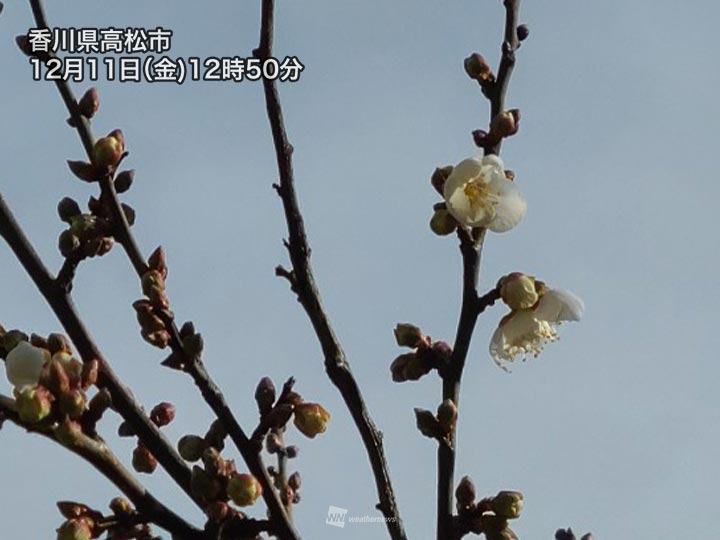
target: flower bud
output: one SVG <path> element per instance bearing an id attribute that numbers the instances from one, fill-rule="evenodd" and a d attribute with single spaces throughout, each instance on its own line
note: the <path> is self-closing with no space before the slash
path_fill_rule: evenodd
<path id="1" fill-rule="evenodd" d="M 476 80 L 482 84 L 492 83 L 495 79 L 495 77 L 486 59 L 478 53 L 473 53 L 464 60 L 464 67 L 467 74 L 470 78 Z"/>
<path id="2" fill-rule="evenodd" d="M 452 172 L 454 168 L 451 164 L 450 166 L 445 166 L 440 168 L 436 168 L 431 177 L 431 184 L 440 195 L 443 195 L 444 191 L 444 186 L 445 182 Z"/>
<path id="3" fill-rule="evenodd" d="M 435 210 L 429 224 L 432 231 L 439 236 L 446 236 L 452 234 L 457 228 L 458 224 L 446 208 L 442 208 Z"/>
<path id="4" fill-rule="evenodd" d="M 100 139 L 96 142 L 93 151 L 93 160 L 95 165 L 103 169 L 107 169 L 117 166 L 124 152 L 124 141 L 115 136 L 108 135 L 108 136 Z"/>
<path id="5" fill-rule="evenodd" d="M 287 458 L 289 459 L 293 459 L 297 457 L 299 453 L 299 449 L 298 447 L 293 445 L 294 446 L 289 446 L 285 448 L 285 453 Z"/>
<path id="6" fill-rule="evenodd" d="M 84 116 L 90 120 L 98 110 L 100 105 L 99 95 L 95 87 L 91 87 L 83 95 L 78 104 L 79 111 Z"/>
<path id="7" fill-rule="evenodd" d="M 127 422 L 123 420 L 118 427 L 118 437 L 133 437 L 136 435 L 134 430 L 131 425 Z"/>
<path id="8" fill-rule="evenodd" d="M 533 306 L 538 302 L 539 296 L 536 290 L 536 283 L 534 278 L 518 272 L 507 275 L 499 281 L 500 289 L 500 295 L 503 301 L 513 310 L 527 309 Z"/>
<path id="9" fill-rule="evenodd" d="M 420 328 L 408 323 L 398 323 L 394 329 L 394 333 L 397 344 L 402 347 L 417 348 L 423 340 L 424 335 Z"/>
<path id="10" fill-rule="evenodd" d="M 294 415 L 294 424 L 306 437 L 313 438 L 317 435 L 325 432 L 331 415 L 318 403 L 301 403 L 295 406 Z"/>
<path id="11" fill-rule="evenodd" d="M 92 536 L 91 524 L 89 520 L 82 518 L 73 518 L 63 523 L 57 530 L 57 540 L 90 540 Z"/>
<path id="12" fill-rule="evenodd" d="M 87 238 L 93 234 L 97 226 L 97 218 L 91 214 L 80 214 L 71 218 L 70 227 L 69 231 L 73 234 L 81 238 Z"/>
<path id="13" fill-rule="evenodd" d="M 213 478 L 204 470 L 197 465 L 193 467 L 191 477 L 191 492 L 195 497 L 207 502 L 216 500 L 220 494 L 221 490 L 221 486 L 217 480 Z"/>
<path id="14" fill-rule="evenodd" d="M 287 483 L 290 488 L 295 491 L 299 490 L 301 486 L 301 478 L 300 473 L 296 471 L 296 472 L 292 473 L 288 479 Z"/>
<path id="15" fill-rule="evenodd" d="M 69 197 L 64 197 L 58 204 L 57 208 L 58 214 L 61 220 L 69 224 L 71 220 L 74 216 L 81 214 L 80 208 L 77 202 L 73 199 Z"/>
<path id="16" fill-rule="evenodd" d="M 437 419 L 441 428 L 445 434 L 449 434 L 453 432 L 457 421 L 458 411 L 454 402 L 450 399 L 445 399 L 440 405 L 437 410 Z"/>
<path id="17" fill-rule="evenodd" d="M 86 390 L 95 385 L 97 382 L 99 374 L 99 364 L 98 360 L 94 359 L 87 362 L 83 363 L 82 367 L 81 376 L 81 385 L 84 390 Z"/>
<path id="18" fill-rule="evenodd" d="M 58 239 L 58 248 L 63 257 L 68 257 L 73 253 L 79 248 L 81 243 L 79 238 L 68 230 L 64 230 L 60 235 Z"/>
<path id="19" fill-rule="evenodd" d="M 462 509 L 469 509 L 475 501 L 476 497 L 476 489 L 472 480 L 469 476 L 464 476 L 458 484 L 455 493 L 459 513 Z"/>
<path id="20" fill-rule="evenodd" d="M 60 411 L 72 419 L 77 420 L 82 416 L 85 410 L 86 401 L 87 401 L 85 393 L 78 389 L 72 389 L 60 395 Z"/>
<path id="21" fill-rule="evenodd" d="M 257 499 L 262 495 L 262 487 L 255 477 L 250 474 L 235 474 L 229 481 L 227 487 L 227 494 L 236 505 L 243 507 L 253 505 Z"/>
<path id="22" fill-rule="evenodd" d="M 525 24 L 521 24 L 516 28 L 517 36 L 519 41 L 524 41 L 529 36 L 530 30 L 529 32 L 529 27 Z"/>
<path id="23" fill-rule="evenodd" d="M 275 387 L 272 381 L 269 377 L 263 377 L 258 384 L 255 391 L 255 399 L 261 415 L 266 414 L 271 410 L 276 398 L 276 392 Z"/>
<path id="24" fill-rule="evenodd" d="M 167 280 L 168 270 L 165 253 L 161 245 L 149 256 L 148 263 L 149 268 L 158 271 L 164 280 Z M 184 337 L 188 334 L 195 334 L 195 329 L 191 322 L 187 322 L 181 330 L 181 336 Z M 185 332 L 182 331 L 186 328 L 186 325 L 190 325 Z"/>
<path id="25" fill-rule="evenodd" d="M 520 118 L 520 113 L 518 109 L 513 109 L 513 110 L 501 112 L 492 119 L 490 127 L 490 133 L 496 138 L 502 138 L 514 135 L 518 130 Z"/>
<path id="26" fill-rule="evenodd" d="M 182 458 L 187 461 L 192 462 L 198 461 L 202 456 L 203 452 L 207 446 L 205 440 L 200 436 L 188 434 L 181 438 L 178 443 L 178 450 Z"/>
<path id="27" fill-rule="evenodd" d="M 63 421 L 54 431 L 55 437 L 57 441 L 66 446 L 71 447 L 77 444 L 83 436 L 82 430 L 80 424 L 76 421 L 74 421 L 66 417 Z"/>
<path id="28" fill-rule="evenodd" d="M 137 472 L 149 474 L 153 472 L 157 466 L 157 460 L 147 448 L 140 444 L 138 444 L 133 453 L 132 462 L 133 467 Z"/>
<path id="29" fill-rule="evenodd" d="M 131 504 L 128 500 L 122 497 L 115 497 L 110 501 L 109 506 L 110 510 L 117 516 L 125 516 L 133 514 L 134 512 L 133 506 Z"/>
<path id="30" fill-rule="evenodd" d="M 51 396 L 47 389 L 41 386 L 34 387 L 25 387 L 21 390 L 15 392 L 17 410 L 22 421 L 32 423 L 36 423 L 41 421 L 49 415 L 52 407 Z"/>
<path id="31" fill-rule="evenodd" d="M 269 454 L 274 454 L 282 450 L 282 445 L 280 439 L 277 434 L 271 432 L 267 435 L 266 440 L 266 448 Z"/>
<path id="32" fill-rule="evenodd" d="M 519 517 L 523 508 L 523 497 L 522 493 L 513 491 L 501 491 L 494 498 L 492 502 L 492 511 L 498 516 L 505 519 L 515 519 Z"/>
<path id="33" fill-rule="evenodd" d="M 159 427 L 165 426 L 172 422 L 175 416 L 175 407 L 172 403 L 166 402 L 161 402 L 152 409 L 150 416 L 151 421 Z"/>
<path id="34" fill-rule="evenodd" d="M 21 341 L 9 351 L 6 357 L 5 364 L 6 375 L 8 380 L 16 389 L 20 389 L 26 386 L 32 386 L 37 385 L 44 366 L 50 359 L 49 353 L 46 349 L 42 349 L 32 345 L 26 341 Z M 4 344 L 8 343 L 11 338 L 7 338 L 9 332 L 3 340 Z"/>
<path id="35" fill-rule="evenodd" d="M 221 501 L 215 501 L 207 506 L 205 509 L 205 512 L 209 520 L 214 523 L 220 523 L 226 520 L 232 514 L 232 510 L 229 505 L 225 502 Z"/>
<path id="36" fill-rule="evenodd" d="M 581 537 L 581 540 L 593 540 L 593 537 L 591 533 L 587 533 Z"/>
<path id="37" fill-rule="evenodd" d="M 489 135 L 487 131 L 481 129 L 477 129 L 472 132 L 472 137 L 475 144 L 480 148 L 484 148 L 488 146 L 489 138 L 488 140 Z"/>
<path id="38" fill-rule="evenodd" d="M 555 540 L 576 540 L 576 537 L 571 528 L 566 529 L 558 529 L 555 534 Z"/>

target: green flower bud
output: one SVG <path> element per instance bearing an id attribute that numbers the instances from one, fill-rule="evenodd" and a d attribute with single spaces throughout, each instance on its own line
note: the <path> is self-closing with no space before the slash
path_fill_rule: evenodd
<path id="1" fill-rule="evenodd" d="M 227 494 L 236 505 L 244 507 L 253 505 L 258 498 L 262 495 L 262 486 L 252 474 L 235 474 L 229 481 L 227 487 Z"/>

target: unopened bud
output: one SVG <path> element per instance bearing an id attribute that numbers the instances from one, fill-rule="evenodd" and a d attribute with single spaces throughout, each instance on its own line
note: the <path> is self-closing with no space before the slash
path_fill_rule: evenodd
<path id="1" fill-rule="evenodd" d="M 96 88 L 92 87 L 86 91 L 78 103 L 78 107 L 82 115 L 89 119 L 93 117 L 98 110 L 100 105 L 99 96 Z"/>
<path id="2" fill-rule="evenodd" d="M 261 415 L 267 414 L 274 404 L 276 397 L 276 392 L 275 387 L 272 381 L 269 377 L 263 377 L 258 384 L 255 391 L 255 399 Z"/>
<path id="3" fill-rule="evenodd" d="M 294 417 L 294 424 L 305 436 L 312 438 L 326 431 L 330 416 L 329 412 L 323 408 L 319 403 L 301 403 L 295 406 Z"/>
<path id="4" fill-rule="evenodd" d="M 472 479 L 468 476 L 464 476 L 458 484 L 455 493 L 457 503 L 458 511 L 470 508 L 475 501 L 476 497 L 476 489 Z"/>
<path id="5" fill-rule="evenodd" d="M 446 236 L 452 234 L 457 229 L 458 223 L 446 208 L 441 208 L 434 211 L 434 212 L 429 223 L 432 232 L 439 236 Z"/>
<path id="6" fill-rule="evenodd" d="M 299 490 L 301 486 L 301 478 L 300 473 L 296 471 L 296 472 L 292 473 L 288 479 L 287 483 L 290 488 L 295 491 Z"/>
<path id="7" fill-rule="evenodd" d="M 109 135 L 96 141 L 93 151 L 93 161 L 96 166 L 102 169 L 114 167 L 118 164 L 124 152 L 124 140 L 114 136 Z"/>
<path id="8" fill-rule="evenodd" d="M 192 470 L 191 479 L 191 490 L 193 495 L 201 500 L 209 502 L 217 499 L 221 491 L 221 486 L 218 481 L 213 478 L 199 466 L 194 466 Z"/>
<path id="9" fill-rule="evenodd" d="M 505 519 L 515 519 L 519 517 L 523 508 L 523 497 L 522 493 L 513 491 L 501 491 L 494 498 L 492 502 L 492 511 L 498 516 Z"/>
<path id="10" fill-rule="evenodd" d="M 266 440 L 266 448 L 269 454 L 274 454 L 282 450 L 282 445 L 280 439 L 277 434 L 271 432 L 267 435 Z"/>
<path id="11" fill-rule="evenodd" d="M 457 421 L 458 411 L 454 402 L 450 399 L 445 399 L 440 405 L 437 410 L 437 417 L 439 425 L 445 434 L 449 434 L 453 432 Z"/>
<path id="12" fill-rule="evenodd" d="M 149 474 L 153 472 L 157 466 L 157 460 L 154 456 L 145 446 L 138 444 L 133 453 L 132 462 L 133 467 L 137 472 Z"/>
<path id="13" fill-rule="evenodd" d="M 47 345 L 48 349 L 52 355 L 56 354 L 58 352 L 64 352 L 71 353 L 72 349 L 69 341 L 65 335 L 57 333 L 50 333 L 47 339 Z"/>
<path id="14" fill-rule="evenodd" d="M 464 60 L 464 67 L 467 74 L 470 78 L 476 80 L 482 84 L 492 83 L 495 79 L 493 72 L 486 59 L 478 53 L 473 53 Z"/>
<path id="15" fill-rule="evenodd" d="M 135 512 L 130 502 L 126 499 L 122 497 L 117 497 L 112 499 L 109 505 L 110 510 L 117 516 L 125 516 L 130 515 Z"/>
<path id="16" fill-rule="evenodd" d="M 69 197 L 64 197 L 58 204 L 57 208 L 58 214 L 61 220 L 69 224 L 71 220 L 74 216 L 81 214 L 80 208 L 77 202 L 73 199 Z"/>
<path id="17" fill-rule="evenodd" d="M 64 230 L 60 235 L 58 239 L 58 248 L 61 254 L 65 257 L 67 257 L 77 250 L 80 246 L 80 239 L 69 230 Z"/>
<path id="18" fill-rule="evenodd" d="M 21 390 L 16 392 L 16 406 L 21 420 L 30 423 L 36 423 L 41 421 L 49 415 L 51 411 L 52 404 L 51 400 L 52 398 L 48 390 L 41 386 L 34 387 L 26 387 Z"/>
<path id="19" fill-rule="evenodd" d="M 418 327 L 408 323 L 398 323 L 394 329 L 394 333 L 397 344 L 402 347 L 417 348 L 423 340 L 424 336 L 422 330 Z"/>
<path id="20" fill-rule="evenodd" d="M 205 509 L 205 513 L 210 521 L 216 523 L 220 523 L 224 521 L 232 514 L 232 510 L 229 505 L 225 502 L 221 501 L 215 501 L 207 506 Z"/>
<path id="21" fill-rule="evenodd" d="M 126 219 L 128 225 L 132 227 L 135 223 L 136 219 L 136 214 L 135 210 L 131 206 L 121 202 L 121 207 Z"/>
<path id="22" fill-rule="evenodd" d="M 118 427 L 118 437 L 132 437 L 136 436 L 135 431 L 129 423 L 123 420 Z"/>
<path id="23" fill-rule="evenodd" d="M 182 437 L 178 443 L 178 450 L 182 458 L 187 461 L 192 462 L 198 461 L 202 456 L 203 452 L 207 446 L 205 441 L 202 437 L 190 434 Z"/>
<path id="24" fill-rule="evenodd" d="M 538 302 L 539 296 L 536 287 L 536 281 L 533 277 L 517 272 L 508 275 L 502 278 L 499 283 L 500 289 L 500 295 L 504 303 L 514 310 L 527 309 L 533 306 Z"/>
<path id="25" fill-rule="evenodd" d="M 530 32 L 529 28 L 526 24 L 522 24 L 517 27 L 517 36 L 519 41 L 524 41 L 528 37 Z"/>
<path id="26" fill-rule="evenodd" d="M 511 136 L 517 133 L 520 119 L 520 113 L 518 109 L 515 109 L 501 112 L 492 119 L 490 129 L 491 134 L 496 138 L 502 138 Z"/>
<path id="27" fill-rule="evenodd" d="M 99 364 L 98 360 L 94 359 L 87 362 L 83 363 L 82 367 L 81 378 L 81 382 L 82 388 L 86 390 L 96 384 L 98 379 L 99 373 Z"/>
<path id="28" fill-rule="evenodd" d="M 475 144 L 477 146 L 480 148 L 485 148 L 488 144 L 488 139 L 489 135 L 487 131 L 481 129 L 477 129 L 472 132 L 472 137 Z"/>
<path id="29" fill-rule="evenodd" d="M 174 419 L 176 410 L 174 404 L 167 402 L 161 402 L 152 409 L 150 416 L 151 421 L 159 427 L 167 426 Z"/>
<path id="30" fill-rule="evenodd" d="M 298 447 L 293 445 L 294 446 L 289 446 L 285 448 L 285 453 L 287 458 L 289 459 L 293 459 L 297 457 L 299 453 L 299 449 Z"/>
<path id="31" fill-rule="evenodd" d="M 453 171 L 454 167 L 450 165 L 451 166 L 445 166 L 440 168 L 436 168 L 431 177 L 431 184 L 440 195 L 444 195 L 444 186 L 447 179 Z"/>
<path id="32" fill-rule="evenodd" d="M 78 389 L 72 389 L 60 395 L 60 409 L 62 413 L 75 420 L 79 419 L 84 413 L 87 400 L 85 393 Z"/>
<path id="33" fill-rule="evenodd" d="M 90 540 L 92 537 L 91 525 L 88 519 L 80 518 L 75 518 L 67 521 L 60 526 L 57 530 L 57 540 Z"/>
<path id="34" fill-rule="evenodd" d="M 262 495 L 262 487 L 255 477 L 250 474 L 235 474 L 229 481 L 227 487 L 227 494 L 236 505 L 243 507 L 253 505 L 257 499 Z"/>
<path id="35" fill-rule="evenodd" d="M 167 280 L 168 270 L 165 253 L 161 245 L 149 256 L 148 263 L 149 268 L 158 271 L 164 280 Z M 195 333 L 194 326 L 186 332 L 189 334 Z M 181 329 L 181 334 L 184 338 L 185 335 Z M 192 323 L 185 323 L 192 325 Z"/>

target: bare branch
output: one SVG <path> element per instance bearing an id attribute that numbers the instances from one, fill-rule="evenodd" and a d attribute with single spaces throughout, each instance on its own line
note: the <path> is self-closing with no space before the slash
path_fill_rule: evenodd
<path id="1" fill-rule="evenodd" d="M 323 351 L 326 371 L 333 384 L 338 388 L 350 412 L 363 440 L 372 468 L 380 501 L 377 507 L 386 518 L 387 527 L 391 537 L 396 540 L 407 539 L 399 514 L 384 452 L 381 432 L 377 429 L 365 405 L 361 391 L 353 375 L 345 354 L 333 330 L 322 304 L 311 267 L 309 247 L 294 185 L 292 158 L 293 149 L 287 138 L 276 82 L 265 78 L 263 82 L 267 111 L 275 148 L 280 182 L 275 188 L 282 200 L 289 233 L 288 248 L 292 265 L 293 289 L 304 308 L 312 324 Z M 274 0 L 263 0 L 260 40 L 259 47 L 253 52 L 260 60 L 270 58 L 273 53 L 274 11 Z M 288 279 L 287 271 L 279 274 Z"/>

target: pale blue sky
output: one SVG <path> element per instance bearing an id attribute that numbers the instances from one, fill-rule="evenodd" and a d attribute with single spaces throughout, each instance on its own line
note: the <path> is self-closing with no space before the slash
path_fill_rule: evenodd
<path id="1" fill-rule="evenodd" d="M 715 517 L 720 439 L 716 323 L 717 285 L 712 281 L 718 264 L 716 154 L 720 73 L 714 39 L 720 8 L 715 1 L 525 1 L 521 12 L 532 34 L 521 50 L 507 103 L 524 114 L 520 134 L 505 145 L 503 156 L 529 201 L 528 215 L 516 230 L 487 238 L 482 283 L 489 289 L 502 274 L 519 269 L 582 295 L 588 308 L 583 322 L 563 327 L 561 341 L 509 375 L 496 368 L 486 351 L 489 337 L 505 310 L 498 305 L 480 319 L 467 367 L 460 419 L 458 477 L 469 473 L 482 495 L 513 488 L 526 494 L 525 512 L 514 528 L 522 539 L 546 540 L 562 525 L 595 532 L 595 539 L 714 538 L 720 533 Z M 396 321 L 414 321 L 435 338 L 452 340 L 459 306 L 460 264 L 455 239 L 433 237 L 426 224 L 437 196 L 427 182 L 432 169 L 475 154 L 469 131 L 487 125 L 487 105 L 461 68 L 464 56 L 476 49 L 496 61 L 502 31 L 502 1 L 412 2 L 278 1 L 277 55 L 297 55 L 307 67 L 299 83 L 280 85 L 288 129 L 295 148 L 297 181 L 324 300 L 384 438 L 402 514 L 411 539 L 434 537 L 435 445 L 415 432 L 412 407 L 436 408 L 441 392 L 436 378 L 395 386 L 387 368 L 398 351 L 391 335 Z M 346 508 L 352 516 L 374 515 L 375 493 L 364 451 L 335 388 L 326 379 L 318 346 L 303 312 L 272 268 L 287 261 L 281 243 L 285 228 L 279 201 L 270 186 L 277 176 L 260 83 L 201 83 L 144 85 L 98 82 L 102 108 L 94 124 L 99 136 L 118 126 L 124 130 L 137 181 L 124 199 L 138 210 L 136 234 L 146 254 L 162 242 L 170 264 L 169 291 L 177 317 L 194 321 L 205 337 L 207 363 L 247 429 L 257 421 L 251 391 L 265 374 L 279 382 L 293 374 L 306 398 L 321 401 L 334 414 L 329 432 L 313 441 L 290 435 L 301 447 L 302 501 L 296 510 L 297 524 L 306 539 L 386 538 L 384 526 L 370 524 L 331 528 L 324 524 L 328 504 Z M 94 188 L 72 179 L 63 162 L 84 156 L 79 140 L 64 123 L 65 112 L 53 84 L 32 82 L 30 65 L 14 46 L 14 36 L 33 26 L 28 5 L 9 1 L 0 19 L 1 116 L 0 189 L 51 268 L 62 263 L 54 245 L 62 227 L 55 215 L 56 202 L 66 194 L 85 201 Z M 76 287 L 77 302 L 108 358 L 148 408 L 164 399 L 177 403 L 178 420 L 166 430 L 173 437 L 205 430 L 211 418 L 188 378 L 158 366 L 162 354 L 141 342 L 130 303 L 141 295 L 137 281 L 119 250 L 81 267 Z M 0 520 L 5 538 L 50 538 L 61 520 L 53 501 L 68 498 L 103 508 L 117 492 L 80 460 L 9 425 L 0 434 Z M 249 55 L 258 38 L 259 2 L 97 2 L 65 0 L 47 6 L 52 25 L 82 27 L 163 26 L 174 30 L 173 56 Z M 5 246 L 0 247 L 1 323 L 45 334 L 60 327 Z M 156 495 L 199 522 L 197 512 L 161 472 L 143 478 Z M 123 439 L 115 447 L 127 458 L 133 445 Z"/>

